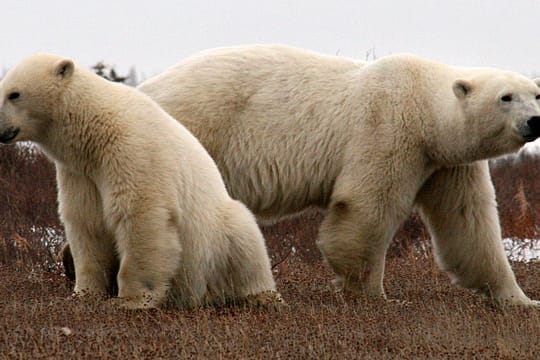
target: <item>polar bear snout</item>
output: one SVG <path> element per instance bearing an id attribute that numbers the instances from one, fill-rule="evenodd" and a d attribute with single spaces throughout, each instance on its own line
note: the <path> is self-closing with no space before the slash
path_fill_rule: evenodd
<path id="1" fill-rule="evenodd" d="M 532 116 L 527 122 L 530 128 L 537 131 L 540 130 L 540 116 Z"/>
<path id="2" fill-rule="evenodd" d="M 13 127 L 8 127 L 0 133 L 0 142 L 6 144 L 10 143 L 13 139 L 15 139 L 21 129 Z"/>
<path id="3" fill-rule="evenodd" d="M 526 132 L 523 136 L 527 141 L 533 141 L 537 138 L 540 137 L 540 116 L 533 116 L 527 120 L 527 122 L 528 128 Z"/>

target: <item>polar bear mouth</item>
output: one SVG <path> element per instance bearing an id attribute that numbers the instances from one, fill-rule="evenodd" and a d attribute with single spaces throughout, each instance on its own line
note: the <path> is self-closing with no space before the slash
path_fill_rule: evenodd
<path id="1" fill-rule="evenodd" d="M 539 136 L 540 138 L 540 131 L 539 133 L 538 129 L 532 129 L 528 127 L 522 131 L 520 135 L 521 135 L 521 138 L 526 142 L 530 142 L 535 141 Z"/>
<path id="2" fill-rule="evenodd" d="M 535 135 L 525 135 L 524 137 L 523 135 L 523 139 L 527 142 L 531 142 L 534 141 L 539 137 Z"/>
<path id="3" fill-rule="evenodd" d="M 540 116 L 532 116 L 527 121 L 527 123 L 524 130 L 525 130 L 523 134 L 522 135 L 523 139 L 527 142 L 530 142 L 536 140 L 539 136 L 540 138 Z"/>
<path id="4" fill-rule="evenodd" d="M 6 144 L 13 140 L 18 134 L 20 130 L 19 128 L 15 128 L 11 127 L 7 129 L 4 132 L 0 133 L 0 142 L 2 143 L 6 143 Z"/>

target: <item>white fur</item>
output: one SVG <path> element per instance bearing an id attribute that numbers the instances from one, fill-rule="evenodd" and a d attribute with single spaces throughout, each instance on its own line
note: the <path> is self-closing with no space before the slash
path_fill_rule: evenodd
<path id="1" fill-rule="evenodd" d="M 233 197 L 242 201 L 259 216 L 277 216 L 298 211 L 310 205 L 318 205 L 329 209 L 320 231 L 319 246 L 345 288 L 375 296 L 384 296 L 382 283 L 386 250 L 398 227 L 417 204 L 430 228 L 439 264 L 462 285 L 486 291 L 498 302 L 526 305 L 539 304 L 530 300 L 519 287 L 503 251 L 494 193 L 485 159 L 518 150 L 526 142 L 538 136 L 538 123 L 532 128 L 527 121 L 540 114 L 537 97 L 540 91 L 534 82 L 518 74 L 494 69 L 453 67 L 411 55 L 392 56 L 368 63 L 277 45 L 224 48 L 206 51 L 188 58 L 138 87 L 194 133 L 215 160 Z M 500 100 L 506 94 L 512 94 L 512 102 Z"/>
<path id="2" fill-rule="evenodd" d="M 252 215 L 243 204 L 230 198 L 215 164 L 196 138 L 145 95 L 133 89 L 106 81 L 68 60 L 55 55 L 37 54 L 26 59 L 9 72 L 0 84 L 0 95 L 3 100 L 0 119 L 0 131 L 5 142 L 28 140 L 35 141 L 54 162 L 57 170 L 59 211 L 73 256 L 76 270 L 75 293 L 107 293 L 111 276 L 117 272 L 120 303 L 125 306 L 136 308 L 157 306 L 169 299 L 183 306 L 188 306 L 242 299 L 276 291 L 263 238 Z M 15 139 L 4 138 L 14 128 L 20 129 Z M 21 93 L 18 99 L 10 100 L 9 95 L 15 92 Z"/>

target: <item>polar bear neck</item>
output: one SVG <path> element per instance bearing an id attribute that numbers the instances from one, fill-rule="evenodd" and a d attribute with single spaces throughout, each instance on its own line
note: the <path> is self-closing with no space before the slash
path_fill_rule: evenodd
<path id="1" fill-rule="evenodd" d="M 455 72 L 449 65 L 434 62 L 408 54 L 390 56 L 367 65 L 358 75 L 359 86 L 355 96 L 360 107 L 361 118 L 364 126 L 370 128 L 370 137 L 380 138 L 379 145 L 398 153 L 402 148 L 415 148 L 424 152 L 427 163 L 434 167 L 454 165 L 468 162 L 477 154 L 478 140 L 475 133 L 466 127 L 465 117 L 453 92 L 452 85 L 456 77 Z"/>
<path id="2" fill-rule="evenodd" d="M 111 162 L 117 156 L 120 149 L 119 143 L 125 142 L 124 136 L 128 129 L 127 125 L 120 122 L 121 117 L 115 115 L 114 106 L 108 106 L 111 98 L 122 99 L 121 95 L 116 96 L 112 95 L 120 90 L 113 84 L 81 69 L 78 67 L 69 87 L 64 90 L 61 102 L 54 110 L 52 114 L 52 125 L 47 131 L 40 144 L 44 150 L 49 156 L 75 171 L 89 174 L 98 171 L 103 162 Z M 92 90 L 97 82 L 102 82 L 96 87 L 99 91 Z"/>
<path id="3" fill-rule="evenodd" d="M 426 151 L 431 161 L 440 166 L 452 166 L 479 160 L 478 149 L 480 146 L 480 142 L 475 131 L 467 128 L 462 110 L 456 98 L 456 100 L 446 104 L 442 103 L 436 108 L 433 109 L 433 121 L 426 125 L 424 137 L 426 145 Z M 447 94 L 442 96 L 447 96 L 452 94 Z"/>

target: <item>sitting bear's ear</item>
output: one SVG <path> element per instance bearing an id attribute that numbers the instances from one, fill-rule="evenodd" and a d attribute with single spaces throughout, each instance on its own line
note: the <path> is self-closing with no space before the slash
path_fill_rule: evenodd
<path id="1" fill-rule="evenodd" d="M 466 80 L 460 79 L 459 79 L 455 81 L 453 85 L 453 89 L 454 93 L 458 99 L 462 99 L 466 97 L 471 91 L 473 87 L 472 83 Z"/>
<path id="2" fill-rule="evenodd" d="M 537 78 L 533 80 L 539 88 L 540 86 L 540 78 Z"/>
<path id="3" fill-rule="evenodd" d="M 55 67 L 55 76 L 62 80 L 71 77 L 74 71 L 74 62 L 68 59 L 63 59 L 58 62 Z"/>

